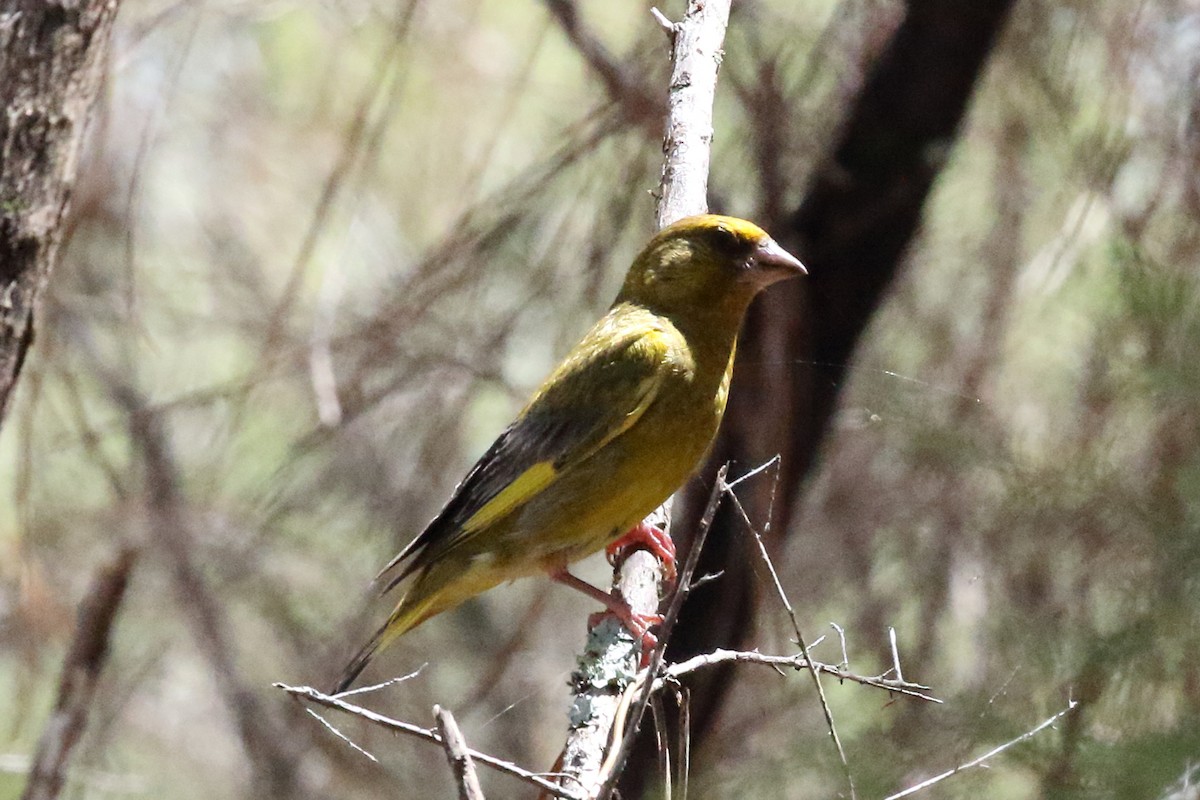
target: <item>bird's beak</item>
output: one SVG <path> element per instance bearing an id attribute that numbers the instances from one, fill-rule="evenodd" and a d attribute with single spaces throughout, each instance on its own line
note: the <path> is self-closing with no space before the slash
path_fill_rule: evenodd
<path id="1" fill-rule="evenodd" d="M 757 246 L 752 255 L 752 259 L 758 270 L 770 276 L 770 282 L 800 275 L 808 275 L 807 270 L 800 260 L 784 249 L 776 242 L 768 237 Z"/>

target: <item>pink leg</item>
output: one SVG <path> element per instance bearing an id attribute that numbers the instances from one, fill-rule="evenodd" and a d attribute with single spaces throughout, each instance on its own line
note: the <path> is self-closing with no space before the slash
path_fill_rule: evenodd
<path id="1" fill-rule="evenodd" d="M 657 614 L 644 615 L 633 612 L 627 603 L 569 573 L 565 567 L 550 571 L 550 577 L 555 581 L 579 591 L 603 604 L 613 616 L 617 618 L 627 630 L 642 641 L 642 659 L 644 667 L 657 643 L 657 639 L 648 629 L 663 622 L 663 618 Z M 589 626 L 594 626 L 602 614 L 589 617 Z"/>

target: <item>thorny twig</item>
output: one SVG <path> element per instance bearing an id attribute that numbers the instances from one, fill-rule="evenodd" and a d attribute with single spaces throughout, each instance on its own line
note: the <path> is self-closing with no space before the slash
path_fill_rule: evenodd
<path id="1" fill-rule="evenodd" d="M 654 690 L 659 691 L 672 680 L 680 678 L 688 674 L 729 662 L 760 664 L 799 670 L 807 669 L 829 675 L 839 680 L 877 688 L 929 702 L 941 704 L 943 701 L 927 693 L 930 687 L 921 684 L 879 676 L 865 676 L 856 674 L 837 666 L 815 661 L 808 661 L 802 654 L 790 655 L 769 655 L 754 651 L 736 651 L 720 649 L 667 666 L 660 677 L 655 679 Z"/>
<path id="2" fill-rule="evenodd" d="M 763 537 L 751 521 L 735 492 L 729 487 L 729 493 L 735 507 L 755 540 L 760 555 L 770 574 L 775 590 L 783 605 L 791 622 L 797 643 L 806 662 L 811 663 L 809 651 L 790 600 L 787 596 L 764 543 Z M 834 744 L 848 784 L 851 800 L 855 800 L 857 796 L 852 774 L 840 737 L 837 732 L 832 713 L 819 677 L 820 670 L 812 669 L 810 673 L 818 696 L 827 727 Z M 774 478 L 772 484 L 763 534 L 769 532 L 770 524 L 779 477 L 780 456 L 776 455 L 759 469 L 764 469 L 771 465 L 775 465 Z"/>

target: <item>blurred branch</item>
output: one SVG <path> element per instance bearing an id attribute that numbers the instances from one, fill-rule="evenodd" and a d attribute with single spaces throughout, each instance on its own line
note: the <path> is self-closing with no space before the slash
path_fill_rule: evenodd
<path id="1" fill-rule="evenodd" d="M 443 740 L 438 732 L 382 715 L 365 708 L 344 701 L 338 696 L 327 695 L 311 687 L 296 687 L 279 683 L 273 685 L 300 700 L 344 712 L 389 731 L 411 736 L 441 745 Z M 477 762 L 497 771 L 513 776 L 540 789 L 554 797 L 566 798 L 566 800 L 584 800 L 577 795 L 535 773 L 528 771 L 512 763 L 466 747 L 464 752 Z M 361 689 L 345 694 L 360 693 Z"/>
<path id="2" fill-rule="evenodd" d="M 35 319 L 57 258 L 88 119 L 103 78 L 105 57 L 120 0 L 84 0 L 74 3 L 43 2 L 39 0 L 0 0 L 0 105 L 4 106 L 0 119 L 0 427 L 4 420 L 35 332 Z"/>
<path id="3" fill-rule="evenodd" d="M 269 318 L 260 353 L 260 360 L 273 358 L 282 328 L 296 302 L 313 255 L 339 194 L 351 177 L 361 154 L 377 146 L 382 126 L 389 121 L 387 113 L 380 116 L 380 127 L 372 134 L 369 127 L 371 112 L 390 88 L 395 84 L 403 51 L 400 46 L 408 33 L 420 0 L 410 0 L 397 17 L 392 35 L 382 50 L 372 72 L 373 80 L 369 81 L 357 103 L 355 114 L 345 135 L 338 158 L 325 181 L 280 298 Z"/>
<path id="4" fill-rule="evenodd" d="M 566 36 L 588 66 L 601 80 L 610 99 L 631 119 L 647 127 L 658 127 L 664 106 L 654 93 L 612 54 L 593 32 L 585 27 L 581 20 L 574 0 L 544 0 L 547 8 Z"/>
<path id="5" fill-rule="evenodd" d="M 80 604 L 76 627 L 64 661 L 55 707 L 42 733 L 30 770 L 29 779 L 21 796 L 23 800 L 52 800 L 58 796 L 65 782 L 68 762 L 85 728 L 99 678 L 108 656 L 111 633 L 127 587 L 129 575 L 137 559 L 137 551 L 126 545 L 107 563 L 98 568 L 87 592 Z"/>
<path id="6" fill-rule="evenodd" d="M 251 688 L 236 666 L 229 622 L 221 606 L 194 559 L 191 521 L 185 512 L 185 501 L 176 464 L 160 416 L 147 410 L 139 392 L 116 375 L 103 370 L 99 358 L 93 359 L 115 402 L 126 412 L 132 446 L 139 450 L 145 473 L 149 526 L 169 565 L 179 604 L 192 628 L 199 649 L 208 661 L 226 705 L 236 721 L 258 796 L 291 800 L 309 796 L 301 772 L 303 741 L 284 725 Z"/>

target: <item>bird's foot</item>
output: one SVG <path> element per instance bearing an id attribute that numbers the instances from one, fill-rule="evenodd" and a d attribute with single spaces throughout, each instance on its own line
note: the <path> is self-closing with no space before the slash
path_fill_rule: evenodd
<path id="1" fill-rule="evenodd" d="M 641 643 L 641 653 L 639 668 L 647 668 L 659 641 L 649 628 L 663 623 L 663 616 L 658 614 L 641 614 L 634 612 L 625 604 L 618 600 L 614 600 L 614 605 L 609 606 L 608 610 L 590 615 L 588 619 L 588 629 L 593 628 L 606 618 L 614 617 Z"/>
<path id="2" fill-rule="evenodd" d="M 548 571 L 552 580 L 573 588 L 602 603 L 608 611 L 590 615 L 588 621 L 589 629 L 595 627 L 603 617 L 613 615 L 641 644 L 641 668 L 647 667 L 658 642 L 657 637 L 650 633 L 649 628 L 663 623 L 663 616 L 656 614 L 641 614 L 633 611 L 625 601 L 602 590 L 573 575 L 564 566 Z"/>
<path id="3" fill-rule="evenodd" d="M 620 552 L 626 549 L 639 546 L 648 550 L 662 562 L 665 580 L 673 584 L 677 576 L 676 549 L 670 535 L 664 530 L 643 521 L 637 524 L 617 540 L 607 546 L 605 551 L 610 563 L 615 563 Z"/>

